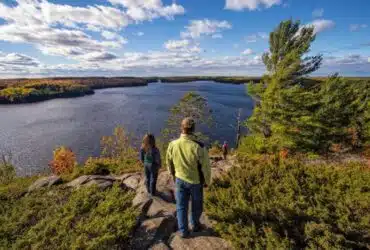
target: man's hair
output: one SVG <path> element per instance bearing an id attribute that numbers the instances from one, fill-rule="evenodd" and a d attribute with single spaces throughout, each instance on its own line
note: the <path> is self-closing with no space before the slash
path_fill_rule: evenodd
<path id="1" fill-rule="evenodd" d="M 190 134 L 194 133 L 195 129 L 195 123 L 194 119 L 190 117 L 187 117 L 183 119 L 181 123 L 181 127 L 182 133 L 186 134 Z"/>

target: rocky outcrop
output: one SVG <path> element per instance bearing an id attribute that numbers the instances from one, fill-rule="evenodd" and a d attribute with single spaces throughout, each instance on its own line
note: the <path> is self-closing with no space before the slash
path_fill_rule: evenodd
<path id="1" fill-rule="evenodd" d="M 205 233 L 195 233 L 190 237 L 185 239 L 181 238 L 177 233 L 170 241 L 170 246 L 172 249 L 181 250 L 229 250 L 233 249 L 229 242 L 221 238 L 204 234 Z"/>
<path id="2" fill-rule="evenodd" d="M 199 233 L 193 233 L 189 238 L 185 239 L 181 238 L 176 232 L 177 228 L 176 209 L 174 192 L 175 188 L 174 182 L 171 175 L 167 172 L 161 172 L 158 177 L 157 186 L 158 195 L 152 198 L 147 192 L 144 185 L 144 180 L 141 180 L 137 189 L 135 197 L 133 201 L 133 205 L 139 208 L 141 212 L 137 229 L 134 235 L 131 249 L 147 249 L 160 250 L 179 249 L 188 250 L 199 249 L 203 250 L 224 249 L 232 249 L 231 244 L 225 240 L 216 236 L 212 229 L 215 223 L 204 214 L 201 216 L 201 222 L 204 226 L 204 230 Z M 212 161 L 212 180 L 220 178 L 229 171 L 232 167 L 228 161 L 221 160 L 219 161 Z M 129 179 L 129 176 L 124 177 Z"/>
<path id="3" fill-rule="evenodd" d="M 133 173 L 131 174 L 125 174 L 121 176 L 118 176 L 117 179 L 122 181 L 123 185 L 124 184 L 128 187 L 135 190 L 139 187 L 140 181 L 142 180 L 143 176 L 141 173 Z"/>
<path id="4" fill-rule="evenodd" d="M 114 177 L 110 176 L 92 175 L 83 175 L 72 181 L 66 184 L 67 187 L 78 188 L 82 186 L 89 186 L 96 185 L 100 188 L 104 190 L 105 189 L 112 186 L 115 181 L 117 181 L 118 180 Z"/>
<path id="5" fill-rule="evenodd" d="M 137 225 L 132 235 L 132 240 L 130 244 L 130 249 L 150 249 L 154 250 L 185 249 L 194 250 L 199 249 L 203 250 L 226 249 L 232 249 L 231 245 L 226 241 L 218 237 L 214 234 L 212 229 L 215 223 L 204 214 L 201 216 L 201 222 L 204 226 L 204 230 L 199 233 L 192 233 L 188 239 L 181 238 L 176 232 L 177 228 L 175 197 L 174 193 L 175 185 L 172 176 L 166 171 L 159 173 L 157 184 L 157 195 L 153 197 L 148 194 L 146 190 L 142 173 L 132 173 L 119 176 L 83 175 L 68 183 L 65 186 L 78 189 L 84 186 L 90 186 L 95 185 L 104 190 L 105 189 L 111 187 L 116 181 L 125 187 L 136 190 L 136 195 L 131 204 L 140 211 L 140 215 L 137 219 Z M 220 178 L 230 170 L 234 165 L 231 160 L 219 160 L 217 161 L 212 161 L 212 180 Z M 57 176 L 50 176 L 39 179 L 28 188 L 29 192 L 44 187 L 48 187 L 62 182 L 61 178 Z"/>
<path id="6" fill-rule="evenodd" d="M 154 244 L 153 246 L 148 249 L 150 250 L 170 250 L 170 249 L 165 243 L 161 242 Z"/>
<path id="7" fill-rule="evenodd" d="M 50 187 L 54 185 L 59 184 L 63 181 L 62 180 L 59 176 L 51 175 L 53 176 L 44 177 L 37 180 L 28 188 L 28 192 L 31 192 L 44 187 Z"/>
<path id="8" fill-rule="evenodd" d="M 134 235 L 133 241 L 131 249 L 148 249 L 150 246 L 163 241 L 167 241 L 176 228 L 176 218 L 172 216 L 165 216 L 163 217 L 151 218 L 144 220 L 136 231 Z"/>

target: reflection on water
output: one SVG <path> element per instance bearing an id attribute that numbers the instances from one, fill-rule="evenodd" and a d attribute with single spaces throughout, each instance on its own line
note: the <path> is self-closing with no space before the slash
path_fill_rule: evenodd
<path id="1" fill-rule="evenodd" d="M 20 174 L 31 174 L 45 169 L 52 156 L 53 149 L 59 145 L 65 145 L 72 148 L 81 163 L 88 156 L 98 156 L 100 152 L 100 138 L 104 135 L 110 135 L 116 125 L 122 125 L 128 130 L 140 136 L 149 129 L 157 135 L 163 127 L 168 115 L 168 109 L 173 105 L 188 91 L 195 91 L 207 98 L 212 109 L 216 124 L 214 128 L 208 132 L 213 140 L 228 140 L 231 145 L 236 134 L 231 126 L 238 108 L 243 108 L 243 117 L 245 118 L 251 114 L 253 106 L 252 99 L 245 95 L 245 89 L 243 85 L 232 85 L 209 82 L 194 82 L 190 83 L 164 84 L 158 83 L 143 87 L 105 89 L 97 90 L 94 95 L 71 99 L 56 99 L 39 103 L 19 105 L 0 105 L 0 147 L 10 149 L 13 153 L 14 161 Z"/>

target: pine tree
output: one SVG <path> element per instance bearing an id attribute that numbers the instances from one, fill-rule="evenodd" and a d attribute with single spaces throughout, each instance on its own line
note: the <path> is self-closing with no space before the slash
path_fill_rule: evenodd
<path id="1" fill-rule="evenodd" d="M 188 92 L 181 98 L 179 102 L 170 109 L 166 127 L 162 132 L 162 135 L 166 144 L 171 140 L 177 138 L 180 132 L 180 125 L 182 120 L 186 117 L 192 117 L 196 124 L 197 128 L 202 126 L 211 127 L 213 123 L 212 112 L 208 104 L 208 102 L 205 98 L 194 92 Z M 208 136 L 202 133 L 198 131 L 195 135 L 197 136 L 198 140 L 205 142 L 208 140 Z"/>
<path id="2" fill-rule="evenodd" d="M 276 78 L 283 86 L 287 86 L 297 84 L 297 80 L 299 80 L 303 77 L 315 71 L 320 67 L 322 60 L 322 55 L 312 56 L 305 56 L 310 50 L 311 43 L 315 40 L 314 27 L 310 27 L 300 26 L 300 22 L 298 21 L 287 20 L 280 23 L 278 27 L 274 31 L 270 33 L 269 44 L 270 42 L 270 51 L 265 53 L 262 58 L 271 77 Z"/>
<path id="3" fill-rule="evenodd" d="M 271 152 L 275 152 L 285 149 L 296 151 L 316 151 L 325 153 L 332 151 L 352 150 L 363 146 L 369 142 L 369 108 L 370 82 L 365 80 L 347 80 L 334 75 L 324 80 L 307 79 L 307 75 L 318 69 L 321 64 L 322 56 L 306 56 L 315 37 L 313 27 L 300 27 L 299 21 L 288 20 L 281 23 L 270 35 L 270 51 L 262 56 L 268 72 L 259 84 L 249 84 L 248 91 L 256 100 L 257 104 L 252 115 L 247 122 L 247 126 L 254 137 L 265 144 L 263 148 Z"/>

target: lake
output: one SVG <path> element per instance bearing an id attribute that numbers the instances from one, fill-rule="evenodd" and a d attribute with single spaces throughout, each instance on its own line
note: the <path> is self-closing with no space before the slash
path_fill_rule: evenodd
<path id="1" fill-rule="evenodd" d="M 56 146 L 63 145 L 70 147 L 77 155 L 79 162 L 83 162 L 88 156 L 100 156 L 100 138 L 105 135 L 111 135 L 114 128 L 119 125 L 123 125 L 128 131 L 140 137 L 149 130 L 158 136 L 166 121 L 169 108 L 178 102 L 181 97 L 188 91 L 195 91 L 207 99 L 213 111 L 215 126 L 208 132 L 211 139 L 222 141 L 227 140 L 232 147 L 235 141 L 235 129 L 231 125 L 236 125 L 236 114 L 239 108 L 242 108 L 242 118 L 244 119 L 251 115 L 253 108 L 253 100 L 245 94 L 245 86 L 218 83 L 206 81 L 207 82 L 173 83 L 153 83 L 143 87 L 116 88 L 96 90 L 94 95 L 77 98 L 56 99 L 38 103 L 15 105 L 0 105 L 0 150 L 11 151 L 18 174 L 29 175 L 48 170 L 48 163 L 51 159 L 53 150 Z"/>

